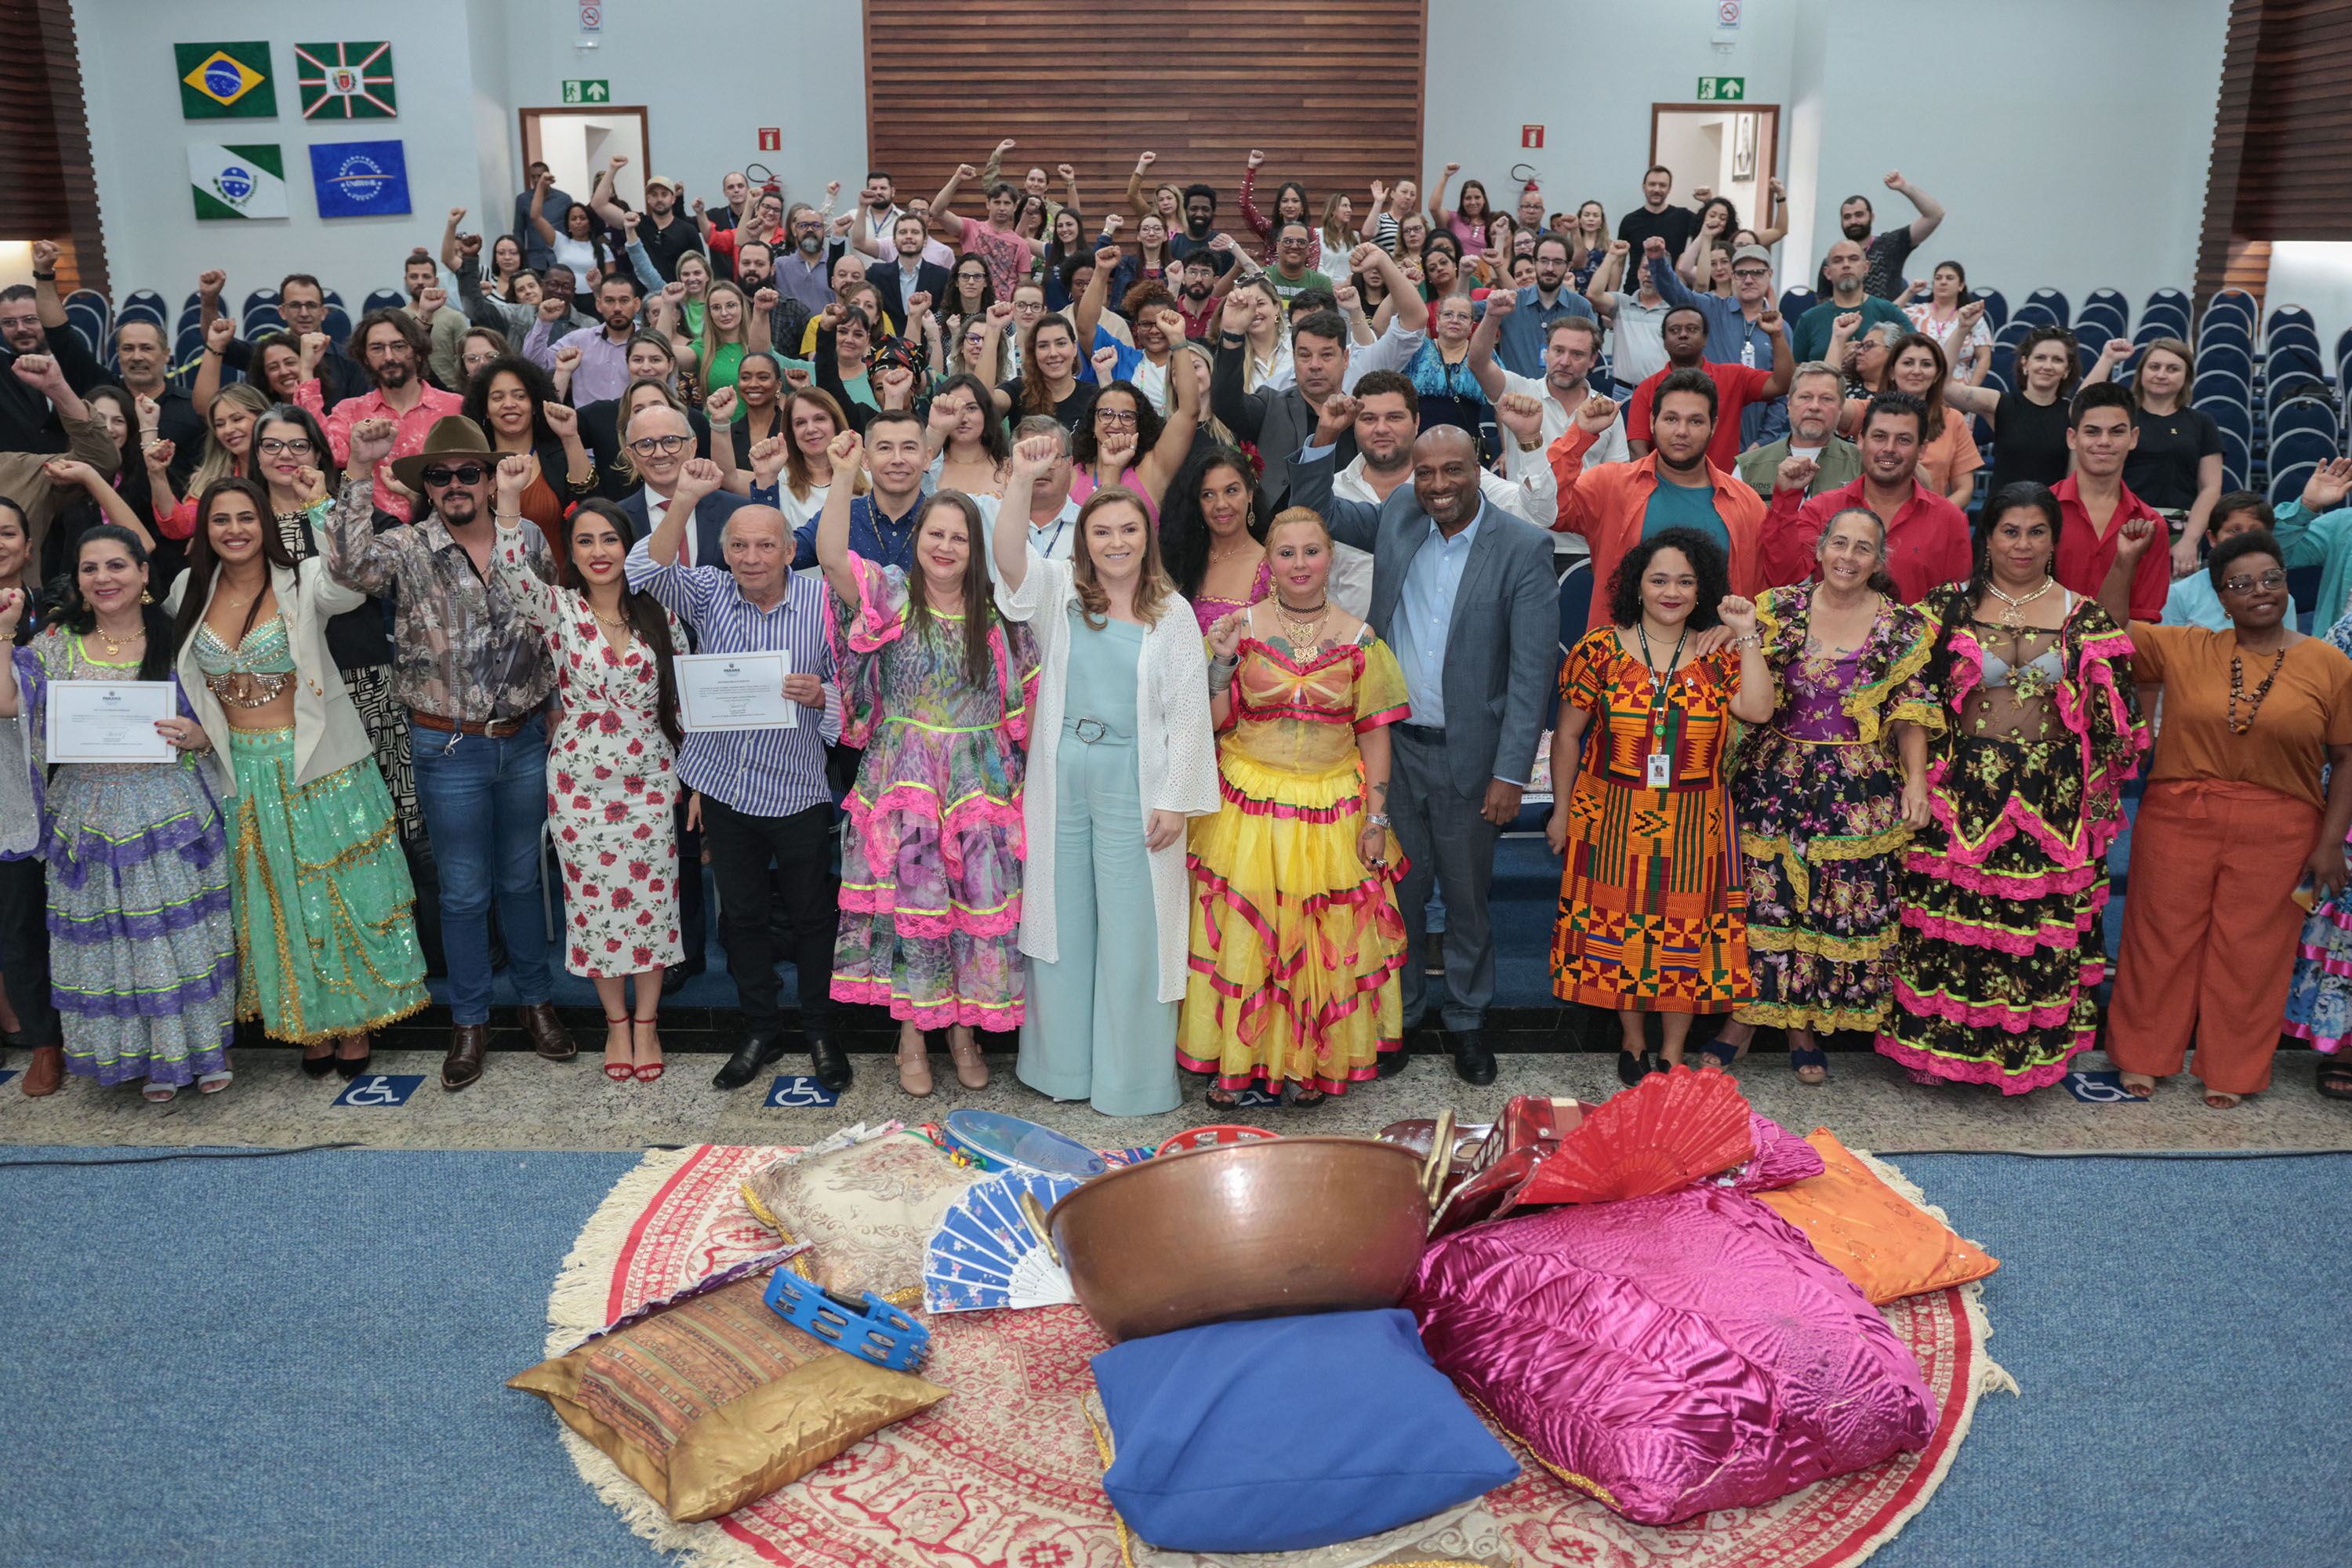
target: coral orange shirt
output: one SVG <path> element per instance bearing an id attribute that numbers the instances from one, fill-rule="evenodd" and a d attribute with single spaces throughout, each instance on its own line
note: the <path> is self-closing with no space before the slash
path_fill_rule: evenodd
<path id="1" fill-rule="evenodd" d="M 1595 584 L 1587 630 L 1610 624 L 1611 587 L 1621 558 L 1642 537 L 1649 499 L 1658 486 L 1655 452 L 1628 463 L 1604 463 L 1586 471 L 1580 460 L 1598 437 L 1572 424 L 1547 452 L 1558 485 L 1559 509 L 1552 531 L 1581 534 L 1590 548 Z M 1753 599 L 1768 585 L 1763 575 L 1762 535 L 1766 511 L 1764 499 L 1737 476 L 1709 463 L 1715 510 L 1730 542 L 1729 577 L 1733 594 Z"/>

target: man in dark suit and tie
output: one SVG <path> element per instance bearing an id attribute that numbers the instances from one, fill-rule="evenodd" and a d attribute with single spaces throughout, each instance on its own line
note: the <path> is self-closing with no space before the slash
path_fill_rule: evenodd
<path id="1" fill-rule="evenodd" d="M 680 551 L 683 565 L 723 565 L 722 531 L 729 516 L 751 502 L 719 487 L 715 479 L 703 485 L 687 472 L 689 465 L 716 476 L 716 464 L 708 459 L 696 459 L 696 437 L 686 416 L 670 407 L 656 407 L 638 415 L 632 422 L 626 457 L 643 483 L 619 502 L 644 537 L 649 537 L 681 494 L 693 511 L 694 525 L 687 531 Z"/>
<path id="2" fill-rule="evenodd" d="M 1547 717 L 1555 708 L 1559 650 L 1558 590 L 1549 534 L 1485 501 L 1475 447 L 1465 431 L 1444 425 L 1423 431 L 1413 447 L 1413 483 L 1394 489 L 1382 506 L 1338 499 L 1331 493 L 1338 444 L 1354 426 L 1356 401 L 1336 392 L 1321 404 L 1312 440 L 1288 460 L 1290 501 L 1322 512 L 1335 540 L 1375 555 L 1369 623 L 1397 657 L 1407 684 L 1412 712 L 1395 727 L 1390 812 L 1409 868 L 1397 891 L 1409 944 L 1401 995 L 1403 1026 L 1410 1034 L 1429 1009 L 1424 910 L 1434 881 L 1445 907 L 1445 998 L 1439 1011 L 1457 1074 L 1467 1083 L 1489 1083 L 1496 1068 L 1481 1030 L 1496 977 L 1488 902 L 1496 841 L 1517 814 Z"/>
<path id="3" fill-rule="evenodd" d="M 926 298 L 928 310 L 947 297 L 952 278 L 950 268 L 924 260 L 923 253 L 929 236 L 922 216 L 903 212 L 895 221 L 893 230 L 894 255 L 888 259 L 868 262 L 865 277 L 879 292 L 886 315 L 908 339 L 919 339 L 919 327 L 909 325 L 913 309 L 908 302 L 919 295 Z"/>
<path id="4" fill-rule="evenodd" d="M 679 565 L 725 566 L 723 531 L 729 516 L 752 503 L 722 489 L 717 463 L 695 456 L 695 437 L 685 416 L 666 406 L 647 410 L 632 420 L 627 458 L 644 483 L 618 503 L 635 526 L 637 540 L 648 539 L 675 506 L 689 508 L 693 520 L 679 544 Z M 706 915 L 699 866 L 701 835 L 686 826 L 687 802 L 681 797 L 675 813 L 681 866 L 691 868 L 678 882 L 682 960 L 665 973 L 664 994 L 674 994 L 706 968 Z"/>

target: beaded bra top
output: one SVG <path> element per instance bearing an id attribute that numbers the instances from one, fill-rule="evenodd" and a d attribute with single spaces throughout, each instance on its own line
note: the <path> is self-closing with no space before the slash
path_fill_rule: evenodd
<path id="1" fill-rule="evenodd" d="M 286 623 L 280 615 L 252 628 L 234 649 L 227 647 L 208 623 L 201 626 L 194 641 L 196 662 L 213 693 L 226 705 L 257 710 L 275 700 L 293 678 L 296 668 Z"/>

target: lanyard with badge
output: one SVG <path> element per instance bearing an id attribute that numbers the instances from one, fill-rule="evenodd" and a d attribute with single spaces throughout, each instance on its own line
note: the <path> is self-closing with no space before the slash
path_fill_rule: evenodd
<path id="1" fill-rule="evenodd" d="M 1669 789 L 1673 784 L 1672 754 L 1665 749 L 1668 705 L 1673 678 L 1678 667 L 1688 628 L 1685 621 L 1666 671 L 1662 675 L 1654 666 L 1645 627 L 1637 619 L 1636 627 L 1645 668 L 1653 680 L 1650 745 L 1646 764 L 1648 788 Z"/>

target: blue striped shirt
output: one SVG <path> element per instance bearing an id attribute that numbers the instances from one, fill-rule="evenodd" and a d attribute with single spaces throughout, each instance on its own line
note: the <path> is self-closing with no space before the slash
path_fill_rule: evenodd
<path id="1" fill-rule="evenodd" d="M 640 539 L 630 550 L 625 571 L 632 591 L 646 591 L 689 626 L 700 653 L 785 652 L 791 671 L 817 673 L 827 688 L 824 719 L 789 729 L 687 733 L 677 767 L 685 786 L 751 816 L 788 816 L 833 799 L 826 779 L 824 743 L 839 735 L 838 702 L 830 643 L 826 636 L 823 584 L 815 576 L 791 575 L 785 597 L 764 613 L 746 600 L 730 572 L 716 566 L 656 566 L 650 559 L 647 540 Z"/>

